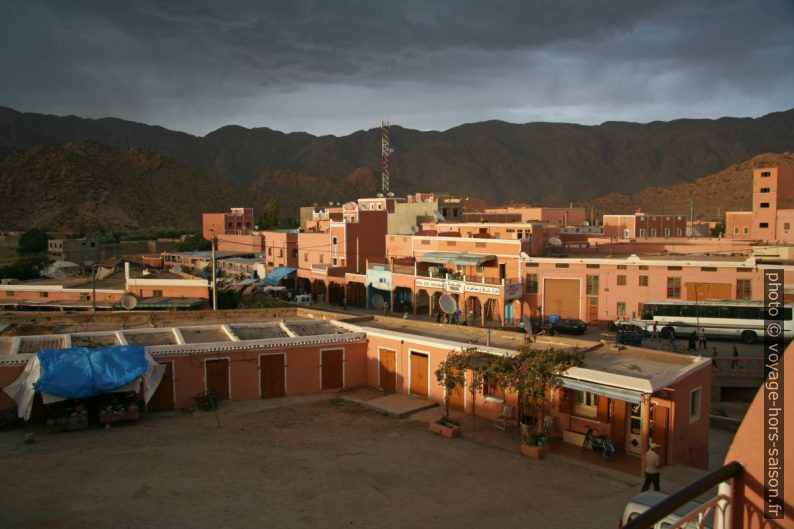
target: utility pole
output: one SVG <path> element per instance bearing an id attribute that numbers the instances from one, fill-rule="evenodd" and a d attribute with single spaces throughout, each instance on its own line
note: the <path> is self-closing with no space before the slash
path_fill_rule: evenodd
<path id="1" fill-rule="evenodd" d="M 690 203 L 690 237 L 694 236 L 694 202 L 691 198 Z"/>
<path id="2" fill-rule="evenodd" d="M 96 281 L 97 269 L 100 264 L 96 263 L 92 265 L 92 313 L 96 313 Z"/>
<path id="3" fill-rule="evenodd" d="M 211 262 L 212 300 L 212 309 L 213 311 L 217 310 L 217 293 L 216 270 L 216 252 L 215 250 L 216 246 L 217 238 L 215 234 L 215 230 L 213 228 L 212 232 L 211 247 Z"/>

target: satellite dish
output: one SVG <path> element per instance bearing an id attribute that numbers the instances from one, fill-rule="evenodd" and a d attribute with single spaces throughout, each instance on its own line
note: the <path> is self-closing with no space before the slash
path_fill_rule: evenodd
<path id="1" fill-rule="evenodd" d="M 439 305 L 442 311 L 447 314 L 451 314 L 455 312 L 457 308 L 457 303 L 455 298 L 447 294 L 443 294 L 439 299 Z"/>
<path id="2" fill-rule="evenodd" d="M 65 280 L 68 278 L 67 274 L 60 269 L 56 269 L 52 274 L 52 278 L 56 280 L 61 281 Z"/>
<path id="3" fill-rule="evenodd" d="M 387 195 L 389 197 L 394 197 L 394 193 L 392 192 L 388 192 Z"/>
<path id="4" fill-rule="evenodd" d="M 182 269 L 180 265 L 174 265 L 176 266 L 172 267 L 171 272 L 175 274 L 180 274 L 182 271 Z"/>
<path id="5" fill-rule="evenodd" d="M 590 222 L 587 220 L 586 220 L 583 222 L 583 226 L 590 226 Z"/>
<path id="6" fill-rule="evenodd" d="M 377 193 L 377 198 L 383 198 L 384 194 L 383 196 L 383 193 Z"/>
<path id="7" fill-rule="evenodd" d="M 560 247 L 564 244 L 560 238 L 552 236 L 548 240 L 548 242 L 551 246 L 556 247 Z"/>
<path id="8" fill-rule="evenodd" d="M 329 206 L 333 206 L 333 202 L 329 202 L 328 204 Z"/>
<path id="9" fill-rule="evenodd" d="M 375 294 L 372 298 L 372 304 L 374 308 L 379 309 L 383 308 L 385 305 L 385 301 L 382 295 L 380 294 Z"/>
<path id="10" fill-rule="evenodd" d="M 418 226 L 414 225 L 411 228 L 412 233 L 417 233 L 419 230 Z"/>
<path id="11" fill-rule="evenodd" d="M 258 225 L 254 225 L 254 229 L 257 230 L 259 230 L 259 226 Z"/>
<path id="12" fill-rule="evenodd" d="M 132 310 L 136 308 L 138 302 L 136 297 L 130 294 L 126 294 L 123 298 L 121 302 L 122 307 L 126 310 Z"/>

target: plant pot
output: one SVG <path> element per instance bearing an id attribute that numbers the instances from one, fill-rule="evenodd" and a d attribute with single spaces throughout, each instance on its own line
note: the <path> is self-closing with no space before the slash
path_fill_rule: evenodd
<path id="1" fill-rule="evenodd" d="M 549 450 L 548 445 L 545 444 L 540 446 L 530 445 L 523 443 L 521 445 L 521 452 L 525 455 L 531 458 L 536 459 L 542 459 L 547 451 Z"/>
<path id="2" fill-rule="evenodd" d="M 460 437 L 460 426 L 444 420 L 440 419 L 430 422 L 429 427 L 430 432 L 449 438 Z"/>

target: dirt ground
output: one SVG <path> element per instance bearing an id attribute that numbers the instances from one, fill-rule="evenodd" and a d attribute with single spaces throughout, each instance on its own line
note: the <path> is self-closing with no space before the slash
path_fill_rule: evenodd
<path id="1" fill-rule="evenodd" d="M 347 402 L 324 395 L 253 402 L 225 403 L 220 412 L 220 429 L 213 413 L 166 412 L 147 416 L 137 424 L 53 435 L 35 429 L 35 444 L 23 444 L 24 428 L 0 433 L 0 526 L 7 528 L 213 528 L 314 527 L 553 528 L 615 527 L 626 500 L 638 492 L 637 477 L 602 474 L 574 462 L 538 461 L 461 438 L 449 440 L 429 434 L 426 423 L 388 417 Z"/>

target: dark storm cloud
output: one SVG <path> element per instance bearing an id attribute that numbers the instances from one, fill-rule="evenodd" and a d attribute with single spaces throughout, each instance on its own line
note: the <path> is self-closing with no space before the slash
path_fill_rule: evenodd
<path id="1" fill-rule="evenodd" d="M 757 115 L 794 106 L 794 45 L 794 4 L 787 0 L 767 2 L 742 0 L 712 2 L 560 1 L 383 2 L 363 1 L 272 2 L 38 2 L 25 1 L 4 2 L 7 16 L 0 20 L 0 68 L 12 74 L 0 80 L 0 103 L 23 110 L 96 116 L 111 115 L 202 133 L 227 123 L 326 133 L 343 133 L 373 126 L 382 116 L 415 128 L 445 128 L 462 122 L 486 119 L 568 121 L 592 123 L 610 119 L 645 120 L 730 115 Z"/>

